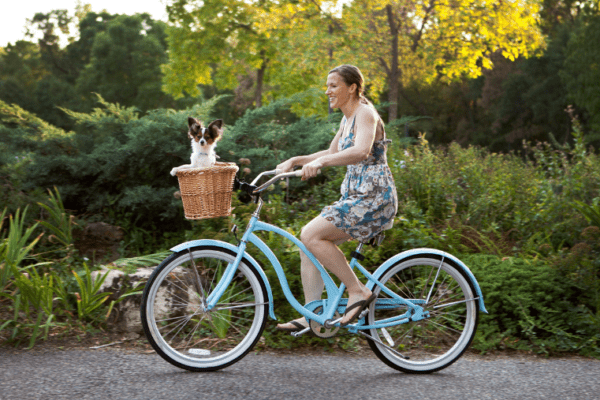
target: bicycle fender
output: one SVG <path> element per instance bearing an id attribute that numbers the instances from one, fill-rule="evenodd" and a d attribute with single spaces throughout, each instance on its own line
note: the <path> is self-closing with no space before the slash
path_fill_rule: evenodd
<path id="1" fill-rule="evenodd" d="M 200 240 L 194 240 L 182 243 L 170 249 L 169 251 L 178 252 L 199 246 L 210 246 L 223 248 L 232 251 L 237 254 L 239 249 L 236 246 L 226 242 L 208 239 L 202 239 Z M 274 302 L 271 287 L 265 273 L 257 261 L 245 251 L 243 259 L 249 262 L 256 270 L 263 281 L 267 290 L 269 305 L 269 317 L 274 320 L 278 320 L 274 313 Z"/>
<path id="2" fill-rule="evenodd" d="M 472 284 L 476 292 L 476 294 L 479 298 L 478 302 L 480 310 L 485 313 L 489 313 L 485 307 L 482 293 L 479 285 L 475 277 L 469 268 L 464 263 L 454 256 L 446 252 L 434 249 L 426 248 L 416 248 L 418 249 L 407 250 L 392 257 L 383 263 L 372 275 L 378 280 L 390 266 L 405 259 L 416 255 L 421 256 L 441 256 L 448 260 L 458 268 L 465 272 L 466 275 Z M 374 283 L 372 282 L 368 282 L 367 287 L 372 290 Z"/>

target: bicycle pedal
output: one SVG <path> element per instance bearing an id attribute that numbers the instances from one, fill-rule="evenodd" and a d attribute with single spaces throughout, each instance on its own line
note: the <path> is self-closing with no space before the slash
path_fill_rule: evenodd
<path id="1" fill-rule="evenodd" d="M 368 309 L 364 309 L 360 314 L 358 319 L 361 319 L 367 316 L 369 309 L 367 308 Z"/>

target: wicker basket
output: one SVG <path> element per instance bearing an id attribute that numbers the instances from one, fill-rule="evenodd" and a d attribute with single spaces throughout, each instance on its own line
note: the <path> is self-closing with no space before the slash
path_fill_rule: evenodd
<path id="1" fill-rule="evenodd" d="M 227 216 L 231 215 L 231 196 L 233 189 L 234 178 L 239 168 L 235 163 L 227 163 L 217 162 L 213 167 L 188 169 L 182 170 L 177 172 L 182 200 L 184 208 L 185 218 L 193 220 Z"/>

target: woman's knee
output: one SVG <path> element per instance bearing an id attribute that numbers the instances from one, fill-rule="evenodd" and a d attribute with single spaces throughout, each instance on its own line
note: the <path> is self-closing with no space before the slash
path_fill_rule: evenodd
<path id="1" fill-rule="evenodd" d="M 313 220 L 303 227 L 300 234 L 300 240 L 306 247 L 310 249 L 315 244 L 320 241 L 324 239 L 321 231 L 318 224 L 315 224 Z"/>
<path id="2" fill-rule="evenodd" d="M 314 236 L 312 231 L 311 230 L 308 225 L 304 227 L 303 227 L 300 234 L 300 239 L 303 244 L 307 247 L 309 247 L 310 246 Z"/>
<path id="3" fill-rule="evenodd" d="M 325 240 L 338 245 L 350 239 L 349 235 L 339 230 L 326 221 L 320 218 L 315 218 L 302 228 L 300 235 L 300 239 L 305 246 L 309 247 L 321 241 Z"/>

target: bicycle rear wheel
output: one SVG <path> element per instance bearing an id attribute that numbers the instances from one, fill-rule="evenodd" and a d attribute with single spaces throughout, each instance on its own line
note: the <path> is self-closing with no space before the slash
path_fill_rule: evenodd
<path id="1" fill-rule="evenodd" d="M 369 346 L 379 358 L 390 367 L 408 373 L 430 373 L 443 369 L 457 360 L 469 346 L 475 333 L 478 319 L 478 306 L 472 285 L 463 272 L 446 260 L 432 256 L 415 256 L 392 265 L 385 271 L 380 280 L 387 288 L 406 299 L 412 299 L 430 313 L 430 317 L 416 322 L 409 322 L 385 328 L 368 330 L 370 335 L 410 358 L 404 359 L 379 343 L 369 339 Z M 408 310 L 407 306 L 384 307 L 371 304 L 366 322 L 370 325 L 382 320 L 405 314 Z M 379 295 L 377 299 L 390 299 L 377 285 L 373 292 Z"/>
<path id="2" fill-rule="evenodd" d="M 162 262 L 153 273 L 146 284 L 141 305 L 141 319 L 147 339 L 160 356 L 175 366 L 192 371 L 209 371 L 224 368 L 238 361 L 250 351 L 259 339 L 265 327 L 268 302 L 268 298 L 264 284 L 252 266 L 242 261 L 231 283 L 215 307 L 209 311 L 205 309 L 207 297 L 211 294 L 224 272 L 226 267 L 235 260 L 235 254 L 220 248 L 204 246 L 173 254 Z"/>

